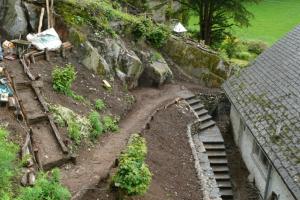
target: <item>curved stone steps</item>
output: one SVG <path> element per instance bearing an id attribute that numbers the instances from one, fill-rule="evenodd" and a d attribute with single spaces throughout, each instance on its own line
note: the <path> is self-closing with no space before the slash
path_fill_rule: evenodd
<path id="1" fill-rule="evenodd" d="M 206 154 L 207 154 L 210 165 L 214 174 L 215 179 L 219 188 L 222 199 L 230 200 L 233 199 L 233 191 L 231 181 L 231 177 L 229 172 L 228 161 L 226 155 L 226 149 L 222 135 L 219 129 L 216 125 L 212 118 L 208 113 L 208 111 L 203 107 L 205 107 L 201 102 L 196 96 L 191 95 L 185 99 L 196 116 L 198 117 L 200 124 L 198 128 L 200 133 L 197 133 L 198 137 L 202 143 L 205 149 Z"/>

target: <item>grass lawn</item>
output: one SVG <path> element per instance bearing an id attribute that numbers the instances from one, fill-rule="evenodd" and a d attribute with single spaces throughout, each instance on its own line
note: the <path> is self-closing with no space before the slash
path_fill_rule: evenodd
<path id="1" fill-rule="evenodd" d="M 248 9 L 253 13 L 255 17 L 251 21 L 251 26 L 247 28 L 234 28 L 233 33 L 237 36 L 242 39 L 251 40 L 261 40 L 267 42 L 268 44 L 272 44 L 292 29 L 298 24 L 300 24 L 300 0 L 264 0 L 258 4 L 249 4 Z M 198 29 L 197 21 L 198 22 L 197 17 L 192 17 L 190 21 L 189 28 L 193 30 Z"/>

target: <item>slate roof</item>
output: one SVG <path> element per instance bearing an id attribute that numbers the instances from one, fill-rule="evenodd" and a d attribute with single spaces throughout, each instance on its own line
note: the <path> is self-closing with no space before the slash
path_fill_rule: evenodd
<path id="1" fill-rule="evenodd" d="M 296 199 L 300 198 L 300 25 L 293 30 L 262 54 L 247 68 L 240 72 L 240 74 L 232 77 L 222 85 L 227 95 L 258 142 Z"/>

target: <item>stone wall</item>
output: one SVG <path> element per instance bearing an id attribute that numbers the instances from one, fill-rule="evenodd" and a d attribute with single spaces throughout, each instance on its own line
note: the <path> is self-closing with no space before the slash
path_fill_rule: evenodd
<path id="1" fill-rule="evenodd" d="M 178 37 L 172 36 L 165 45 L 162 49 L 164 53 L 168 56 L 188 74 L 197 78 L 201 84 L 203 83 L 210 87 L 218 87 L 228 78 L 230 71 L 230 67 L 224 63 L 217 54 L 212 51 L 208 50 L 196 43 L 190 41 L 186 41 L 183 39 Z"/>

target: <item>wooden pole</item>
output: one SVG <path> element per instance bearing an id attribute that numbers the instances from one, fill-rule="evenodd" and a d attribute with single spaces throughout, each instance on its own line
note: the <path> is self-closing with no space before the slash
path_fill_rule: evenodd
<path id="1" fill-rule="evenodd" d="M 42 7 L 39 21 L 38 32 L 39 33 L 40 33 L 42 28 L 44 15 L 45 8 L 43 8 Z"/>
<path id="2" fill-rule="evenodd" d="M 49 0 L 46 0 L 46 5 L 47 13 L 48 25 L 48 29 L 51 28 L 51 17 L 49 5 Z"/>
<path id="3" fill-rule="evenodd" d="M 54 25 L 54 0 L 51 0 L 50 6 L 51 18 L 51 26 L 53 29 Z"/>

